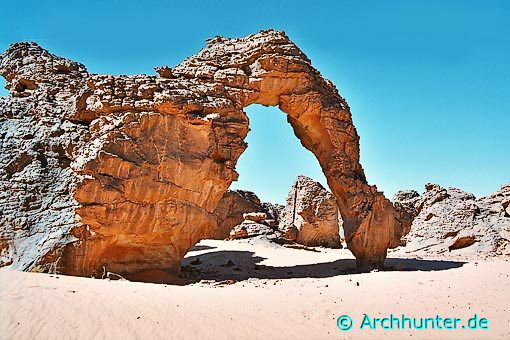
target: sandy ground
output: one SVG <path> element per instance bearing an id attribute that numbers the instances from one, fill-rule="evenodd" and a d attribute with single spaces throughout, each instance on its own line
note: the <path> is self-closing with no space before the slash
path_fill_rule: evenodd
<path id="1" fill-rule="evenodd" d="M 354 260 L 347 250 L 333 250 L 318 248 L 314 250 L 290 249 L 261 240 L 253 239 L 249 241 L 202 241 L 184 260 L 184 274 L 195 282 L 180 286 L 163 285 L 122 281 L 114 281 L 19 272 L 6 269 L 0 270 L 0 339 L 285 339 L 384 339 L 389 338 L 432 339 L 510 339 L 510 259 L 501 258 L 490 261 L 442 261 L 427 259 L 416 260 L 393 258 L 386 261 L 391 270 L 361 274 L 353 273 Z M 372 318 L 383 318 L 393 313 L 397 317 L 449 317 L 462 318 L 465 322 L 476 314 L 481 318 L 488 318 L 489 329 L 427 330 L 407 330 L 359 329 L 365 314 Z M 353 328 L 347 332 L 339 330 L 336 320 L 343 315 L 349 315 L 353 320 Z"/>

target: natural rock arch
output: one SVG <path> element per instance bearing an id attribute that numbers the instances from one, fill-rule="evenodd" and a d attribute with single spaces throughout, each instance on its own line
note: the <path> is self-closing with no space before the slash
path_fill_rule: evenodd
<path id="1" fill-rule="evenodd" d="M 52 268 L 67 274 L 100 276 L 103 271 L 131 274 L 149 270 L 161 270 L 173 273 L 178 272 L 181 259 L 196 242 L 213 234 L 216 222 L 213 212 L 223 194 L 237 177 L 234 166 L 246 146 L 244 140 L 248 131 L 248 119 L 242 109 L 252 104 L 277 106 L 285 113 L 302 145 L 316 156 L 338 203 L 343 220 L 347 245 L 355 256 L 360 270 L 381 266 L 388 248 L 398 245 L 400 238 L 408 229 L 410 221 L 401 213 L 373 186 L 368 185 L 359 160 L 359 139 L 347 104 L 330 81 L 325 80 L 311 65 L 311 61 L 283 33 L 269 30 L 240 39 L 225 39 L 218 37 L 208 41 L 206 48 L 174 68 L 157 68 L 159 76 L 114 76 L 89 74 L 83 65 L 52 55 L 35 44 L 15 44 L 1 57 L 0 70 L 12 95 L 2 102 L 7 124 L 24 124 L 39 131 L 33 144 L 42 143 L 41 152 L 48 159 L 46 167 L 60 166 L 65 177 L 54 178 L 70 190 L 63 195 L 70 204 L 66 213 L 75 212 L 75 220 L 34 228 L 29 226 L 22 238 L 10 232 L 14 224 L 7 219 L 3 224 L 4 251 L 15 243 L 17 248 L 33 240 L 40 227 L 51 228 L 61 239 L 40 246 L 36 253 L 12 255 L 14 266 L 26 270 Z M 47 199 L 40 192 L 27 195 L 37 202 Z M 67 166 L 56 165 L 54 157 L 68 159 Z M 19 107 L 14 118 L 5 114 Z M 49 149 L 62 151 L 56 157 Z M 51 121 L 41 127 L 40 120 Z M 32 211 L 31 218 L 41 212 Z M 11 208 L 10 214 L 20 214 Z M 42 165 L 31 160 L 33 166 Z"/>

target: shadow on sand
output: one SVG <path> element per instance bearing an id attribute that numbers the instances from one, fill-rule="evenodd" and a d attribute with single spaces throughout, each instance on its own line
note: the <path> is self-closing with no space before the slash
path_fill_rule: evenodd
<path id="1" fill-rule="evenodd" d="M 194 247 L 189 250 L 189 252 L 198 251 L 207 250 L 216 249 L 216 247 L 205 245 L 195 245 Z"/>
<path id="2" fill-rule="evenodd" d="M 184 276 L 193 282 L 204 280 L 222 281 L 229 280 L 242 281 L 250 278 L 267 279 L 317 278 L 324 278 L 349 274 L 356 274 L 354 259 L 341 259 L 331 262 L 282 267 L 263 265 L 259 265 L 266 258 L 255 256 L 251 251 L 217 251 L 185 258 L 182 263 Z M 389 258 L 385 262 L 385 271 L 433 271 L 444 270 L 461 267 L 466 262 Z"/>

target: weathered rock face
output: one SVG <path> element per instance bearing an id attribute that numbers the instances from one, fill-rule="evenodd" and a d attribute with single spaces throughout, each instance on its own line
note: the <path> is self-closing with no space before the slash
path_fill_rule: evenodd
<path id="1" fill-rule="evenodd" d="M 253 192 L 240 190 L 228 190 L 219 202 L 215 212 L 218 218 L 217 228 L 212 238 L 217 239 L 224 239 L 228 238 L 233 227 L 243 222 L 244 221 L 243 214 L 256 211 L 262 211 L 262 206 L 260 200 Z"/>
<path id="2" fill-rule="evenodd" d="M 262 202 L 261 205 L 261 211 L 265 212 L 267 216 L 266 222 L 267 222 L 272 226 L 279 226 L 280 216 L 284 208 L 284 206 L 280 204 L 267 202 Z"/>
<path id="3" fill-rule="evenodd" d="M 251 221 L 259 223 L 265 223 L 267 216 L 267 214 L 263 212 L 252 212 L 250 213 L 244 213 L 243 216 L 244 220 L 247 221 Z"/>
<path id="4" fill-rule="evenodd" d="M 67 117 L 70 113 L 75 102 L 74 95 L 86 86 L 87 73 L 83 65 L 53 56 L 34 44 L 18 44 L 11 47 L 4 55 L 0 56 L 0 72 L 7 81 L 7 88 L 11 93 L 11 97 L 0 97 L 0 265 L 12 264 L 13 268 L 25 270 L 54 270 L 59 263 L 57 253 L 62 251 L 63 246 L 78 240 L 73 234 L 81 224 L 75 210 L 81 206 L 71 193 L 80 181 L 70 165 L 72 161 L 71 156 L 82 140 L 87 138 L 90 134 L 87 125 L 72 123 Z"/>
<path id="5" fill-rule="evenodd" d="M 281 215 L 280 224 L 280 229 L 289 239 L 294 240 L 298 243 L 310 246 L 324 246 L 336 248 L 341 247 L 339 232 L 339 224 L 338 209 L 335 197 L 329 192 L 319 183 L 305 176 L 299 176 L 291 188 L 287 197 L 286 205 Z"/>
<path id="6" fill-rule="evenodd" d="M 222 239 L 231 238 L 231 230 L 236 226 L 242 223 L 245 219 L 245 214 L 256 212 L 265 213 L 264 217 L 260 219 L 270 226 L 278 226 L 280 212 L 284 209 L 282 205 L 265 202 L 261 202 L 257 195 L 250 191 L 238 190 L 228 190 L 219 202 L 215 212 L 218 218 L 216 230 L 211 238 L 218 239 Z"/>
<path id="7" fill-rule="evenodd" d="M 506 211 L 510 197 L 510 185 L 505 185 L 494 194 L 478 199 L 473 195 L 454 188 L 445 189 L 436 184 L 427 184 L 425 193 L 421 195 L 414 191 L 402 191 L 397 193 L 394 198 L 396 206 L 416 215 L 409 234 L 405 237 L 407 245 L 401 250 L 409 253 L 420 254 L 438 254 L 450 251 L 466 255 L 493 255 L 510 254 L 510 216 Z"/>
<path id="8" fill-rule="evenodd" d="M 158 68 L 159 76 L 114 76 L 89 74 L 83 65 L 55 56 L 33 43 L 13 44 L 0 58 L 0 71 L 12 96 L 0 98 L 1 150 L 0 154 L 1 182 L 0 250 L 4 262 L 23 270 L 53 270 L 73 275 L 100 276 L 106 271 L 143 276 L 144 271 L 162 270 L 176 273 L 183 255 L 199 240 L 215 234 L 217 220 L 214 211 L 231 182 L 237 178 L 235 170 L 237 159 L 247 146 L 244 140 L 248 131 L 248 119 L 242 108 L 254 103 L 278 107 L 288 115 L 288 120 L 302 144 L 317 156 L 343 217 L 347 244 L 362 266 L 368 267 L 381 265 L 388 247 L 395 245 L 408 222 L 376 188 L 368 185 L 359 160 L 359 138 L 353 125 L 348 105 L 333 85 L 311 66 L 310 60 L 281 32 L 264 31 L 242 39 L 213 38 L 202 51 L 186 60 L 174 69 Z"/>
<path id="9" fill-rule="evenodd" d="M 267 214 L 260 212 L 253 212 L 244 214 L 244 220 L 239 224 L 235 226 L 230 232 L 229 239 L 241 239 L 248 238 L 256 236 L 265 235 L 272 239 L 277 239 L 281 237 L 281 234 L 278 232 L 277 227 L 272 227 L 268 224 L 266 220 Z"/>

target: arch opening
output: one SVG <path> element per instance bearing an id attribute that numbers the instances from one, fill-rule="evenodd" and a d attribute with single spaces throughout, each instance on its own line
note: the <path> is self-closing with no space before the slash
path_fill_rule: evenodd
<path id="1" fill-rule="evenodd" d="M 248 146 L 239 159 L 236 165 L 236 170 L 239 175 L 238 179 L 232 183 L 229 189 L 234 190 L 248 190 L 254 192 L 262 201 L 280 204 L 284 204 L 289 190 L 297 177 L 303 175 L 312 178 L 328 188 L 327 181 L 315 156 L 301 145 L 292 128 L 287 121 L 287 115 L 276 107 L 266 107 L 261 105 L 253 104 L 244 109 L 249 118 L 249 132 L 245 140 Z"/>

